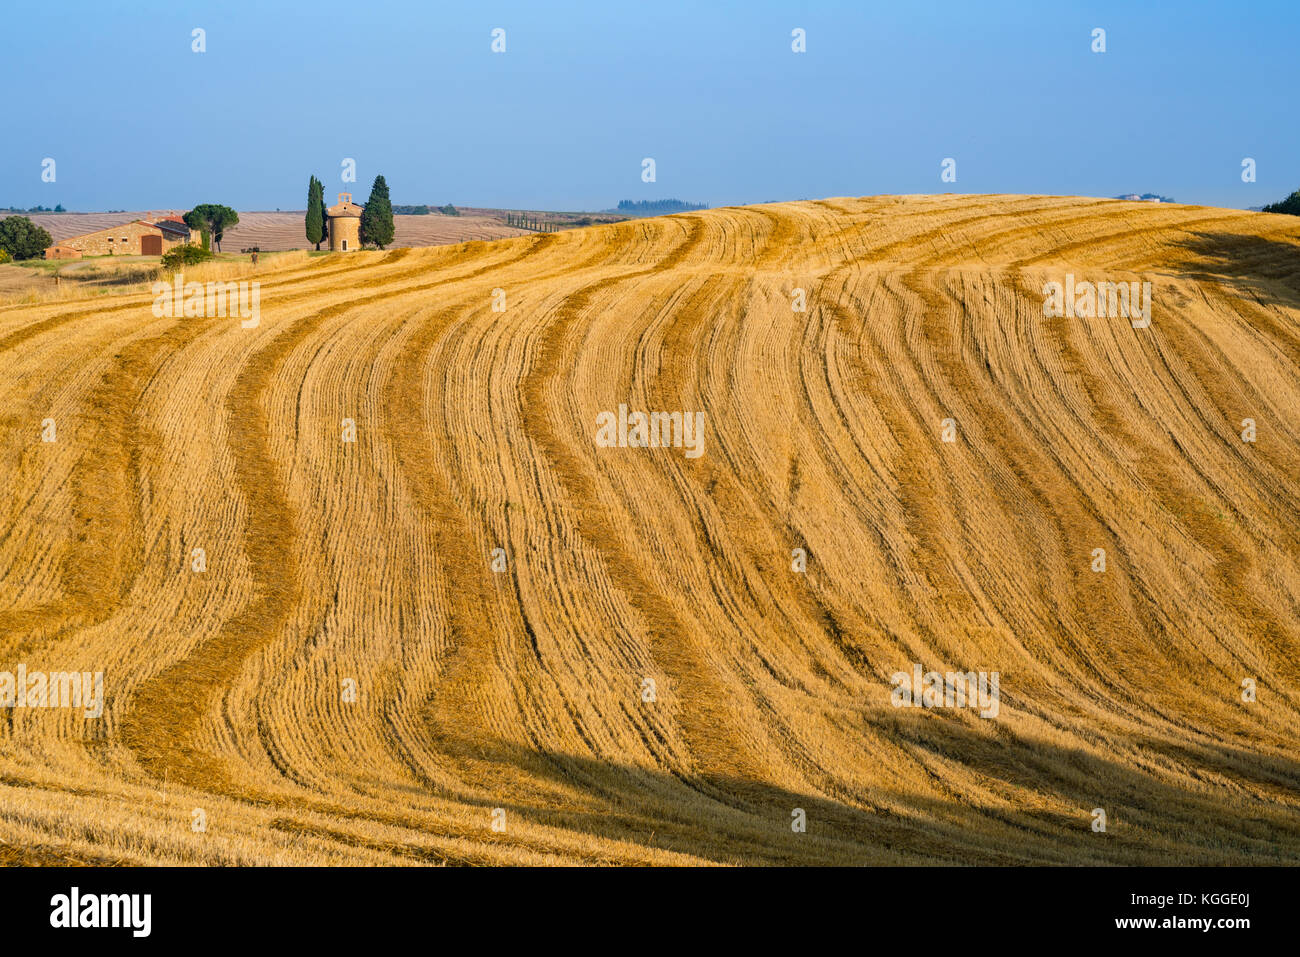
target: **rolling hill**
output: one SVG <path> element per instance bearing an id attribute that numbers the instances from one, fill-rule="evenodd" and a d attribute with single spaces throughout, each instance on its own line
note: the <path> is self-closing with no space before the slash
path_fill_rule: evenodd
<path id="1" fill-rule="evenodd" d="M 155 318 L 150 290 L 0 308 L 0 462 L 6 494 L 0 532 L 0 672 L 104 672 L 102 717 L 69 708 L 0 708 L 0 861 L 15 863 L 1297 864 L 1300 856 L 1300 226 L 1293 217 L 1177 205 L 1031 196 L 889 196 L 731 208 L 497 241 L 197 268 L 188 278 L 260 282 L 260 320 Z M 893 676 L 914 669 L 999 673 L 997 716 L 962 707 L 896 708 Z M 1044 315 L 1044 286 L 1076 281 L 1151 283 L 1151 322 Z M 697 446 L 607 447 L 597 427 L 621 411 L 700 413 Z"/>

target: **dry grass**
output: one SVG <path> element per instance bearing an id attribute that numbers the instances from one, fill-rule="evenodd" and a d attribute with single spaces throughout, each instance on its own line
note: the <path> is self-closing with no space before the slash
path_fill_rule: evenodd
<path id="1" fill-rule="evenodd" d="M 191 266 L 185 278 L 261 281 L 261 322 L 154 319 L 147 288 L 0 307 L 0 467 L 7 492 L 0 544 L 0 670 L 105 670 L 108 707 L 97 722 L 68 710 L 0 710 L 0 861 L 12 863 L 1295 863 L 1300 860 L 1300 535 L 1294 518 L 1300 501 L 1300 229 L 1293 218 L 1181 206 L 1037 196 L 852 198 L 722 210 L 484 244 Z M 1000 717 L 890 707 L 890 674 L 924 667 L 1001 672 Z M 1041 286 L 1069 271 L 1081 278 L 1153 282 L 1153 324 L 1043 317 Z M 705 454 L 596 447 L 596 414 L 618 408 L 705 411 Z M 1240 701 L 1241 678 L 1258 681 L 1258 702 Z M 939 441 L 943 418 L 957 420 L 959 442 Z M 188 570 L 193 548 L 207 550 L 207 572 Z M 790 571 L 794 547 L 807 549 L 807 573 Z M 807 811 L 808 833 L 790 831 L 792 809 Z M 39 441 L 44 418 L 57 420 L 58 442 Z M 1107 809 L 1108 833 L 1091 831 L 1094 807 Z M 791 311 L 792 288 L 807 290 L 808 312 Z M 1237 437 L 1246 417 L 1257 421 L 1256 444 Z M 1089 570 L 1096 547 L 1109 554 L 1104 575 Z M 357 442 L 340 441 L 342 419 L 356 420 Z M 506 290 L 507 312 L 491 311 L 493 288 Z M 359 700 L 341 701 L 343 680 L 356 679 Z"/>
<path id="2" fill-rule="evenodd" d="M 156 280 L 174 276 L 160 265 L 157 257 L 132 258 L 116 262 L 112 258 L 98 257 L 92 259 L 48 264 L 50 268 L 26 266 L 0 266 L 0 306 L 76 301 L 111 293 L 126 294 L 145 294 Z M 313 258 L 305 249 L 262 255 L 254 266 L 250 257 L 223 258 L 184 267 L 180 271 L 187 282 L 227 281 L 271 276 L 286 270 L 302 270 Z M 53 281 L 56 271 L 60 282 Z"/>

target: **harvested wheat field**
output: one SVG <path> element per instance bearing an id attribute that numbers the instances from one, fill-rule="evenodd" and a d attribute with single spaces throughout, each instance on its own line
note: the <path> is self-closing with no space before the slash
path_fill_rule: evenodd
<path id="1" fill-rule="evenodd" d="M 496 242 L 223 265 L 222 279 L 261 282 L 261 320 L 154 318 L 150 291 L 0 308 L 4 518 L 0 531 L 0 672 L 104 672 L 102 717 L 64 706 L 0 709 L 0 860 L 20 862 L 412 864 L 465 863 L 1259 864 L 1300 862 L 1300 220 L 1232 210 L 1058 197 L 921 195 L 725 209 Z M 1076 280 L 1151 282 L 1151 321 L 1044 316 L 1044 284 Z M 1000 674 L 996 717 L 966 707 L 894 707 L 892 675 L 914 669 Z M 696 447 L 604 447 L 597 417 L 628 410 L 702 412 Z"/>

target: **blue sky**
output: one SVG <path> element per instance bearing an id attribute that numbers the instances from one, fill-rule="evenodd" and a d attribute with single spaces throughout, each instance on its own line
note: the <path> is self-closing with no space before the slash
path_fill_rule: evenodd
<path id="1" fill-rule="evenodd" d="M 6 28 L 5 140 L 0 145 L 0 206 L 48 205 L 87 210 L 185 207 L 214 201 L 245 209 L 302 209 L 309 174 L 321 176 L 328 196 L 352 188 L 363 199 L 376 172 L 385 174 L 395 202 L 549 209 L 603 209 L 622 199 L 678 198 L 717 205 L 878 193 L 1001 192 L 1098 195 L 1151 191 L 1194 203 L 1248 208 L 1277 200 L 1299 187 L 1300 2 L 890 2 L 623 2 L 444 3 L 431 0 L 345 2 L 138 0 L 9 3 L 0 16 Z M 357 184 L 339 182 L 344 157 L 357 160 Z M 943 158 L 957 159 L 957 182 L 940 182 Z M 791 29 L 806 30 L 807 53 L 791 52 Z M 641 182 L 642 158 L 655 158 L 657 182 Z M 1244 157 L 1257 160 L 1257 182 L 1241 182 Z M 191 52 L 191 30 L 205 29 L 207 52 Z M 1091 52 L 1093 28 L 1106 29 L 1106 53 Z M 506 30 L 506 53 L 489 49 L 496 26 Z M 56 160 L 56 182 L 41 182 L 45 157 Z"/>

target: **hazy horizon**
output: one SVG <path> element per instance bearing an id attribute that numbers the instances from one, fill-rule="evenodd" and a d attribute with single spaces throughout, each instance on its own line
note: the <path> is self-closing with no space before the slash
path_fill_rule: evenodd
<path id="1" fill-rule="evenodd" d="M 862 199 L 890 195 L 907 196 L 940 195 L 986 196 L 1003 195 L 1012 196 L 1099 199 L 1120 199 L 1120 196 L 1090 196 L 1083 194 L 1063 194 L 1047 193 L 1027 194 L 983 193 L 934 190 L 924 193 L 896 194 L 864 194 L 860 196 L 814 196 L 759 200 L 742 203 L 707 204 L 705 208 L 714 209 L 735 206 L 752 206 L 788 202 L 813 201 L 829 199 Z M 35 215 L 100 215 L 104 214 L 150 212 L 156 213 L 173 211 L 183 213 L 189 208 L 184 204 L 171 206 L 155 204 L 129 208 L 117 206 L 95 209 L 66 207 L 56 213 L 53 209 L 36 211 L 29 207 L 20 207 L 15 204 L 0 205 L 0 212 L 9 214 L 28 213 Z M 578 209 L 562 209 L 551 207 L 501 207 L 472 202 L 452 202 L 458 210 L 480 209 L 546 213 L 619 215 L 613 204 L 607 207 Z M 266 213 L 305 214 L 305 208 L 255 208 L 239 206 L 233 208 L 242 213 Z M 393 205 L 411 206 L 428 205 L 430 215 L 441 215 L 433 202 L 409 201 L 400 197 L 393 197 Z M 357 191 L 356 202 L 363 203 L 369 190 L 369 184 Z M 1252 206 L 1223 206 L 1219 208 L 1254 211 L 1263 203 Z M 1179 205 L 1195 205 L 1213 207 L 1214 204 L 1186 203 L 1174 197 L 1172 203 Z M 326 201 L 333 203 L 335 197 L 329 194 Z M 671 213 L 653 213 L 648 215 L 671 215 Z M 667 200 L 677 199 L 681 197 L 662 197 Z M 397 213 L 396 215 L 425 215 Z"/>

